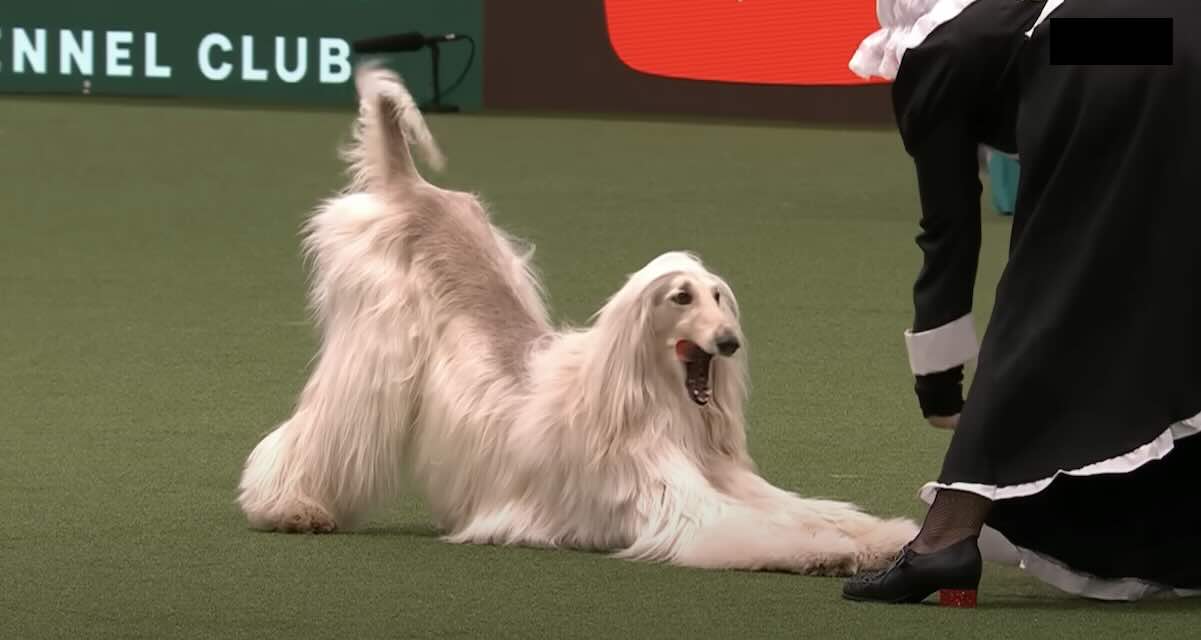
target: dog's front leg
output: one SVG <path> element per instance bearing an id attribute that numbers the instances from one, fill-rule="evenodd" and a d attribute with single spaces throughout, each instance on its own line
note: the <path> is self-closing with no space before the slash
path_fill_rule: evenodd
<path id="1" fill-rule="evenodd" d="M 786 527 L 801 528 L 827 526 L 852 539 L 857 547 L 859 570 L 883 569 L 894 560 L 903 546 L 916 536 L 918 528 L 914 522 L 906 518 L 885 519 L 863 512 L 854 504 L 840 501 L 805 498 L 772 485 L 760 476 L 747 470 L 733 470 L 724 475 L 726 492 L 736 499 L 770 515 L 775 521 L 788 520 Z"/>
<path id="2" fill-rule="evenodd" d="M 642 521 L 634 543 L 618 555 L 625 558 L 665 562 L 694 568 L 785 571 L 810 575 L 841 576 L 854 574 L 860 567 L 860 548 L 853 538 L 824 519 L 803 517 L 773 501 L 748 501 L 717 490 L 701 476 L 686 478 L 678 473 L 670 485 L 664 484 L 654 497 L 646 497 L 640 510 Z"/>
<path id="3" fill-rule="evenodd" d="M 719 515 L 698 525 L 690 540 L 680 547 L 673 561 L 677 564 L 701 568 L 785 571 L 816 576 L 844 576 L 854 574 L 859 568 L 859 547 L 853 539 L 837 529 L 822 522 L 795 522 L 744 504 L 735 503 L 726 506 Z"/>

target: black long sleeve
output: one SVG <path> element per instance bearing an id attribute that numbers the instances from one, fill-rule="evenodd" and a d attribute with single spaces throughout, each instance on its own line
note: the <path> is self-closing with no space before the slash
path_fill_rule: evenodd
<path id="1" fill-rule="evenodd" d="M 894 111 L 904 146 L 915 164 L 921 210 L 920 231 L 916 239 L 924 260 L 913 287 L 914 313 L 912 328 L 904 334 L 920 407 L 925 416 L 950 416 L 962 409 L 963 365 L 975 357 L 978 345 L 971 313 L 981 245 L 981 185 L 977 152 L 982 143 L 1007 151 L 1016 151 L 1017 79 L 1013 40 L 1020 39 L 1041 10 L 1042 2 L 977 2 L 905 54 L 892 87 Z"/>

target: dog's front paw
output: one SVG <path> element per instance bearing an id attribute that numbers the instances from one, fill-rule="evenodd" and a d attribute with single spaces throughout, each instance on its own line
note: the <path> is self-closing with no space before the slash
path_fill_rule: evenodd
<path id="1" fill-rule="evenodd" d="M 888 568 L 896 559 L 900 554 L 899 550 L 868 549 L 860 554 L 857 563 L 860 571 L 876 571 Z"/>
<path id="2" fill-rule="evenodd" d="M 827 577 L 847 577 L 859 572 L 859 563 L 853 554 L 834 553 L 836 554 L 824 554 L 807 558 L 802 563 L 800 573 L 807 575 Z"/>
<path id="3" fill-rule="evenodd" d="M 861 570 L 877 570 L 887 568 L 897 558 L 904 546 L 915 538 L 919 530 L 918 525 L 907 518 L 897 518 L 889 520 L 878 521 L 870 528 L 860 534 L 857 540 L 859 546 L 858 559 Z"/>

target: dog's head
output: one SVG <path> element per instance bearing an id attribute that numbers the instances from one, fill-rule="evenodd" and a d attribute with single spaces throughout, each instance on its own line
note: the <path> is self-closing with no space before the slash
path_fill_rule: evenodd
<path id="1" fill-rule="evenodd" d="M 738 304 L 731 287 L 721 278 L 707 270 L 697 256 L 683 252 L 671 252 L 659 256 L 629 278 L 626 284 L 600 312 L 599 322 L 608 326 L 642 363 L 642 376 L 655 377 L 646 384 L 668 384 L 694 404 L 703 407 L 713 402 L 722 410 L 740 411 L 742 397 L 745 393 L 745 340 L 740 326 Z"/>

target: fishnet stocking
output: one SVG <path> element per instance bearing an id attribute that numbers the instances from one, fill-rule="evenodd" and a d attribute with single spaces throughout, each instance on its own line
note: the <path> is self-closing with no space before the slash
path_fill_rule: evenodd
<path id="1" fill-rule="evenodd" d="M 973 493 L 944 489 L 939 490 L 925 518 L 922 528 L 910 547 L 915 553 L 926 554 L 940 550 L 967 538 L 979 534 L 993 502 L 988 499 Z"/>

